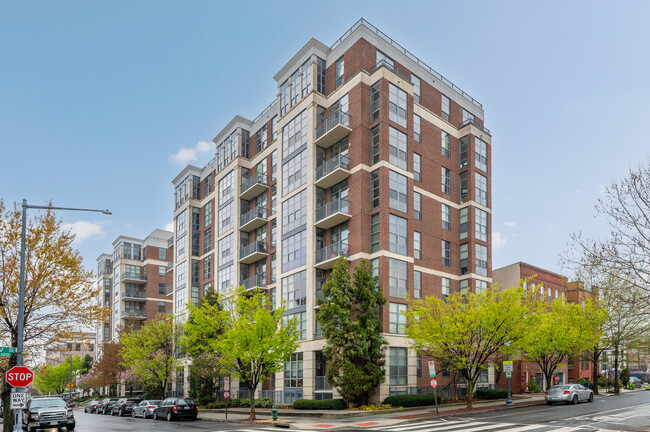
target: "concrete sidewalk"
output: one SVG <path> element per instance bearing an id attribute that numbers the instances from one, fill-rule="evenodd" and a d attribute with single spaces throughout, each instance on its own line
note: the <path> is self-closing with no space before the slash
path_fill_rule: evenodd
<path id="1" fill-rule="evenodd" d="M 359 428 L 388 426 L 436 417 L 436 407 L 426 407 L 399 411 L 384 412 L 380 411 L 369 412 L 359 411 L 330 411 L 326 412 L 306 410 L 302 413 L 291 410 L 278 410 L 278 422 L 272 422 L 269 409 L 256 409 L 257 422 L 251 422 L 247 420 L 249 414 L 244 414 L 241 409 L 236 409 L 234 413 L 229 410 L 227 421 L 225 417 L 225 412 L 203 411 L 198 412 L 200 418 L 208 421 L 253 424 L 260 426 L 271 426 L 277 423 L 281 426 L 304 430 L 322 430 L 344 428 Z M 513 407 L 506 407 L 503 400 L 496 401 L 474 401 L 472 410 L 466 410 L 464 403 L 444 405 L 438 408 L 440 415 L 448 415 L 458 413 L 470 414 L 478 411 L 506 409 L 513 409 Z M 518 407 L 545 404 L 544 396 L 537 395 L 532 397 L 513 399 L 514 407 Z"/>

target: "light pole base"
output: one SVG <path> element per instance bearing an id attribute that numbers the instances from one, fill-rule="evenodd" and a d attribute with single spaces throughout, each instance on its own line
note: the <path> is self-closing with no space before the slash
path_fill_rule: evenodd
<path id="1" fill-rule="evenodd" d="M 513 406 L 514 404 L 513 402 L 509 397 L 506 402 L 507 407 L 508 406 Z"/>

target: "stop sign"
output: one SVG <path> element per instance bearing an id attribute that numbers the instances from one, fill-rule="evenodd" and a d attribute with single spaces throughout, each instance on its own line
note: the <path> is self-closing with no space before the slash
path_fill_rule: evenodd
<path id="1" fill-rule="evenodd" d="M 7 371 L 6 375 L 6 379 L 7 383 L 14 387 L 25 387 L 29 385 L 33 380 L 33 372 L 29 368 L 21 366 L 16 366 Z"/>

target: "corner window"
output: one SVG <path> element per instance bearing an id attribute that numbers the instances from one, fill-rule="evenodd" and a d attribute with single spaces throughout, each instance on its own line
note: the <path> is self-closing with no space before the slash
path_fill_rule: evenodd
<path id="1" fill-rule="evenodd" d="M 477 137 L 475 137 L 475 163 L 477 168 L 487 173 L 487 144 L 483 141 Z"/>
<path id="2" fill-rule="evenodd" d="M 371 102 L 370 106 L 371 116 L 370 122 L 372 123 L 376 121 L 380 118 L 380 81 L 374 84 L 371 88 Z"/>
<path id="3" fill-rule="evenodd" d="M 419 154 L 415 153 L 413 155 L 413 162 L 414 180 L 418 182 L 422 181 L 421 180 L 421 157 Z"/>
<path id="4" fill-rule="evenodd" d="M 420 78 L 412 74 L 411 75 L 411 80 L 413 84 L 414 88 L 414 102 L 416 103 L 420 103 L 421 101 L 421 96 L 420 98 L 421 90 L 421 83 Z"/>
<path id="5" fill-rule="evenodd" d="M 407 170 L 407 135 L 394 128 L 389 127 L 389 162 L 394 165 L 404 170 Z"/>
<path id="6" fill-rule="evenodd" d="M 487 236 L 488 215 L 486 211 L 476 208 L 475 211 L 475 235 L 478 240 L 487 241 L 488 235 Z"/>
<path id="7" fill-rule="evenodd" d="M 443 240 L 441 241 L 442 257 L 442 265 L 445 267 L 450 267 L 451 251 L 450 242 Z"/>
<path id="8" fill-rule="evenodd" d="M 407 263 L 408 262 L 390 258 L 389 263 L 389 297 L 406 298 L 407 294 Z"/>
<path id="9" fill-rule="evenodd" d="M 407 127 L 407 103 L 406 92 L 391 83 L 389 86 L 389 120 L 392 121 L 405 128 Z"/>
<path id="10" fill-rule="evenodd" d="M 447 121 L 448 123 L 450 120 L 450 102 L 449 98 L 444 95 L 441 95 L 441 112 L 443 120 Z"/>
<path id="11" fill-rule="evenodd" d="M 475 194 L 477 203 L 487 207 L 487 178 L 481 174 L 475 173 Z"/>
<path id="12" fill-rule="evenodd" d="M 406 324 L 406 317 L 404 314 L 408 307 L 404 304 L 393 303 L 389 303 L 389 333 L 396 334 L 405 334 Z"/>
<path id="13" fill-rule="evenodd" d="M 389 243 L 390 251 L 402 255 L 407 255 L 408 231 L 407 220 L 398 216 L 391 214 L 389 217 Z"/>
<path id="14" fill-rule="evenodd" d="M 408 208 L 407 201 L 408 198 L 407 193 L 407 177 L 389 169 L 389 207 L 402 212 L 406 213 Z"/>
<path id="15" fill-rule="evenodd" d="M 376 214 L 371 217 L 371 253 L 379 251 L 380 247 L 380 240 L 379 236 L 380 220 L 379 214 Z"/>
<path id="16" fill-rule="evenodd" d="M 450 207 L 442 202 L 441 207 L 441 216 L 442 228 L 447 231 L 450 231 Z"/>
<path id="17" fill-rule="evenodd" d="M 344 83 L 344 57 L 342 56 L 336 61 L 335 68 L 335 87 L 337 88 Z"/>
<path id="18" fill-rule="evenodd" d="M 421 143 L 421 120 L 420 116 L 414 114 L 413 119 L 413 123 L 414 123 L 413 127 L 414 131 L 414 141 L 419 143 L 420 141 Z"/>
<path id="19" fill-rule="evenodd" d="M 371 130 L 371 165 L 378 163 L 380 159 L 380 129 L 378 125 Z"/>
<path id="20" fill-rule="evenodd" d="M 380 203 L 380 185 L 379 170 L 376 170 L 371 173 L 371 208 L 374 209 L 378 207 Z"/>

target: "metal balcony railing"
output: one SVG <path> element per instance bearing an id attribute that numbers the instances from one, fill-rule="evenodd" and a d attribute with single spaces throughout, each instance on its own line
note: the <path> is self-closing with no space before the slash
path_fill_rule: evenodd
<path id="1" fill-rule="evenodd" d="M 459 124 L 458 129 L 460 129 L 470 124 L 474 125 L 476 127 L 491 136 L 490 130 L 476 122 L 475 119 L 469 118 Z"/>
<path id="2" fill-rule="evenodd" d="M 146 298 L 146 297 L 145 293 L 138 291 L 134 291 L 126 290 L 128 291 L 123 291 L 121 294 L 121 298 L 140 298 L 142 299 Z"/>
<path id="3" fill-rule="evenodd" d="M 342 242 L 338 242 L 323 248 L 316 251 L 316 263 L 319 263 L 333 259 L 343 256 L 348 257 L 349 255 L 349 248 L 347 243 Z"/>
<path id="4" fill-rule="evenodd" d="M 371 74 L 375 71 L 381 67 L 385 67 L 390 70 L 401 78 L 411 83 L 411 81 L 410 76 L 398 69 L 393 65 L 392 65 L 385 60 L 381 59 L 373 68 L 371 68 L 370 72 Z"/>
<path id="5" fill-rule="evenodd" d="M 121 277 L 121 280 L 129 279 L 134 280 L 145 281 L 147 280 L 146 275 L 137 273 L 133 273 L 127 272 L 128 273 L 123 273 Z"/>
<path id="6" fill-rule="evenodd" d="M 257 287 L 261 288 L 266 286 L 266 272 L 262 272 L 246 279 L 240 282 L 246 289 L 251 289 Z"/>
<path id="7" fill-rule="evenodd" d="M 317 116 L 316 139 L 321 137 L 333 128 L 338 125 L 342 125 L 346 127 L 350 127 L 350 117 L 348 113 L 336 111 L 328 117 L 321 116 Z"/>
<path id="8" fill-rule="evenodd" d="M 122 317 L 133 317 L 146 318 L 146 314 L 144 311 L 138 310 L 124 310 L 120 313 Z"/>
<path id="9" fill-rule="evenodd" d="M 267 186 L 266 173 L 256 173 L 249 177 L 242 180 L 240 191 L 243 193 L 252 187 L 256 184 L 261 184 Z"/>
<path id="10" fill-rule="evenodd" d="M 240 249 L 240 259 L 250 255 L 254 253 L 268 253 L 268 246 L 266 242 L 260 241 L 254 241 Z"/>
<path id="11" fill-rule="evenodd" d="M 316 222 L 324 219 L 338 212 L 345 213 L 349 213 L 349 203 L 347 198 L 339 198 L 332 201 L 316 209 Z"/>
<path id="12" fill-rule="evenodd" d="M 316 181 L 326 176 L 334 171 L 339 168 L 342 168 L 348 170 L 350 169 L 350 161 L 348 156 L 341 155 L 337 155 L 323 163 L 323 164 L 316 169 Z"/>
<path id="13" fill-rule="evenodd" d="M 245 225 L 252 220 L 256 218 L 261 218 L 266 219 L 268 212 L 266 208 L 259 207 L 258 209 L 257 207 L 244 214 L 240 217 L 240 227 Z"/>

